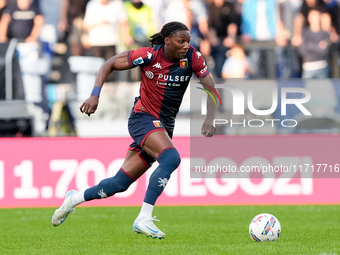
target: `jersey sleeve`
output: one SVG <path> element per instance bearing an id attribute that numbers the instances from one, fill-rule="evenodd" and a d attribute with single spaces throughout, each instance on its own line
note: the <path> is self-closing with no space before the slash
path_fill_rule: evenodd
<path id="1" fill-rule="evenodd" d="M 208 69 L 208 68 L 205 61 L 200 52 L 195 49 L 193 50 L 192 59 L 192 67 L 193 71 L 198 78 L 203 78 L 207 76 L 210 72 Z"/>
<path id="2" fill-rule="evenodd" d="M 143 47 L 136 50 L 132 50 L 128 52 L 128 58 L 129 64 L 132 68 L 138 66 L 144 66 L 148 65 L 151 61 L 153 56 L 153 48 L 151 47 Z"/>

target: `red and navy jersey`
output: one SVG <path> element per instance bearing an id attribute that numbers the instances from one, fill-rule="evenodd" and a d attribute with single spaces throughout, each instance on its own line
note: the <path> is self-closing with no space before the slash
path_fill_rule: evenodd
<path id="1" fill-rule="evenodd" d="M 205 77 L 210 73 L 200 52 L 196 51 L 196 49 L 190 46 L 185 58 L 175 61 L 168 60 L 164 53 L 164 45 L 157 45 L 154 47 L 145 47 L 135 50 L 129 51 L 128 56 L 129 63 L 131 67 L 140 66 L 141 72 L 141 80 L 140 95 L 134 107 L 134 112 L 139 112 L 144 111 L 149 113 L 169 125 L 173 127 L 174 120 L 179 110 L 183 97 L 193 72 L 199 78 Z"/>

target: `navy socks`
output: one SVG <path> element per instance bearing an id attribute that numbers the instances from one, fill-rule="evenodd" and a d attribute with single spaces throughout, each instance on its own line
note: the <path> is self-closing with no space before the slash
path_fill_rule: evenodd
<path id="1" fill-rule="evenodd" d="M 154 205 L 157 199 L 164 189 L 169 179 L 171 174 L 179 165 L 181 161 L 179 153 L 176 149 L 171 147 L 164 150 L 158 155 L 157 160 L 159 162 L 159 166 L 155 170 L 150 177 L 149 183 L 145 197 L 144 202 L 149 204 Z"/>
<path id="2" fill-rule="evenodd" d="M 159 154 L 157 158 L 159 165 L 155 170 L 150 177 L 149 184 L 146 193 L 145 197 L 144 202 L 149 204 L 154 205 L 156 201 L 159 196 L 163 191 L 169 179 L 171 174 L 179 165 L 181 161 L 179 153 L 176 149 L 171 147 L 166 149 Z M 121 168 L 114 177 L 109 178 L 102 180 L 99 184 L 92 187 L 84 191 L 84 197 L 85 201 L 89 201 L 95 199 L 110 197 L 116 193 L 125 191 L 135 180 L 124 172 Z"/>
<path id="3" fill-rule="evenodd" d="M 85 201 L 87 201 L 95 199 L 105 198 L 114 195 L 115 193 L 122 192 L 128 189 L 128 188 L 135 180 L 131 177 L 126 174 L 121 168 L 114 177 L 109 178 L 102 180 L 99 184 L 92 187 L 84 191 L 84 197 Z"/>

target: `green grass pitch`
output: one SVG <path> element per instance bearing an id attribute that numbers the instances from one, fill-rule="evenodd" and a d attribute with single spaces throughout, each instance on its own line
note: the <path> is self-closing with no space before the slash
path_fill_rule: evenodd
<path id="1" fill-rule="evenodd" d="M 132 224 L 139 211 L 139 207 L 78 207 L 73 215 L 69 216 L 63 224 L 57 227 L 52 226 L 50 220 L 55 208 L 34 208 L 0 209 L 0 254 L 57 254 L 61 255 L 68 254 L 177 254 L 296 254 L 340 254 L 340 205 L 308 205 L 304 206 L 184 206 L 180 207 L 170 206 L 159 206 L 154 209 L 154 213 L 162 221 L 155 224 L 166 233 L 166 238 L 162 240 L 149 238 L 144 235 L 132 233 Z M 271 213 L 279 219 L 282 229 L 281 236 L 278 241 L 258 243 L 251 240 L 248 233 L 249 223 L 254 216 L 264 212 Z"/>

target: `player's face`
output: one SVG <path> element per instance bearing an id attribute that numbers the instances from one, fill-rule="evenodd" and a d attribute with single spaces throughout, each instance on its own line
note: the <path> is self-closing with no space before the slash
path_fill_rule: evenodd
<path id="1" fill-rule="evenodd" d="M 189 31 L 185 30 L 181 30 L 173 34 L 165 39 L 165 53 L 168 58 L 172 60 L 185 58 L 187 52 L 190 46 L 190 42 L 191 36 Z"/>

